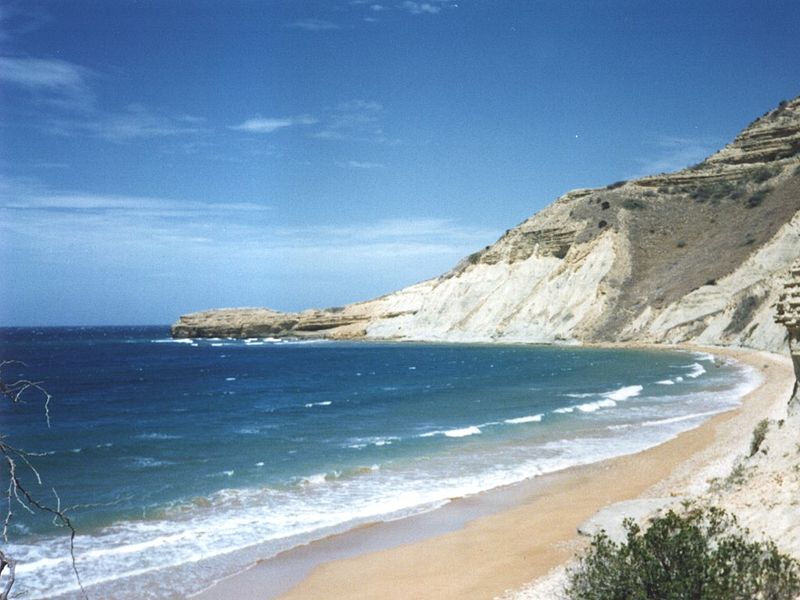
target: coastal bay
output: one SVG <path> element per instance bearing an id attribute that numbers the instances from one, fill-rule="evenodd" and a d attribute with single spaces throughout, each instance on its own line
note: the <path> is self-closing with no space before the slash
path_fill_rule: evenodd
<path id="1" fill-rule="evenodd" d="M 271 590 L 287 600 L 317 597 L 349 599 L 364 598 L 492 598 L 518 588 L 568 560 L 586 541 L 577 535 L 577 527 L 601 509 L 613 503 L 636 498 L 665 498 L 664 503 L 681 501 L 702 489 L 708 479 L 725 475 L 738 455 L 746 452 L 747 434 L 765 414 L 780 414 L 795 380 L 789 358 L 764 352 L 732 349 L 708 348 L 702 349 L 746 364 L 761 372 L 762 383 L 745 397 L 741 407 L 717 416 L 663 444 L 638 453 L 545 475 L 522 484 L 486 493 L 479 497 L 455 501 L 419 522 L 412 518 L 400 523 L 383 524 L 324 540 L 281 556 L 277 572 L 267 560 L 238 575 L 222 580 L 198 597 L 208 599 L 229 597 L 262 598 Z M 426 535 L 425 531 L 439 534 L 426 540 L 403 543 Z M 330 561 L 355 552 L 356 556 Z M 364 548 L 382 548 L 365 554 Z M 284 588 L 303 578 L 288 591 Z"/>

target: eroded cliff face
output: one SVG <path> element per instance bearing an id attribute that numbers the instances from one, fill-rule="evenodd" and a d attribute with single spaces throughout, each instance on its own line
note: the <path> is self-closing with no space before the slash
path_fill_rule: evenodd
<path id="1" fill-rule="evenodd" d="M 792 398 L 789 404 L 789 414 L 800 414 L 800 259 L 793 266 L 784 285 L 777 304 L 776 322 L 786 327 L 788 333 L 789 347 L 793 364 L 796 380 Z"/>
<path id="2" fill-rule="evenodd" d="M 344 338 L 360 337 L 417 340 L 536 342 L 605 342 L 630 341 L 740 345 L 773 350 L 785 348 L 787 330 L 772 319 L 782 280 L 800 253 L 800 102 L 800 98 L 782 104 L 753 123 L 729 145 L 697 166 L 681 171 L 612 184 L 605 188 L 573 190 L 502 236 L 496 243 L 466 258 L 448 273 L 376 299 L 339 308 L 287 314 L 263 309 L 229 309 L 184 315 L 172 328 L 176 337 L 221 336 L 306 336 Z"/>

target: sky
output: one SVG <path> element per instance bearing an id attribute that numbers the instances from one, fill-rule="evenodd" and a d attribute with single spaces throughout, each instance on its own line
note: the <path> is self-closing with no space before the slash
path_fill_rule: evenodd
<path id="1" fill-rule="evenodd" d="M 384 0 L 72 1 L 0 0 L 0 326 L 168 324 L 184 313 L 217 307 L 265 306 L 281 310 L 334 306 L 374 297 L 442 273 L 569 190 L 686 167 L 723 146 L 756 117 L 800 93 L 800 1 L 514 0 Z"/>

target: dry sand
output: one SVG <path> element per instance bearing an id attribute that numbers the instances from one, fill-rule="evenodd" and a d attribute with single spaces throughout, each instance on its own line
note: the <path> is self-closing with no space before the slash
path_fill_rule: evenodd
<path id="1" fill-rule="evenodd" d="M 426 520 L 406 520 L 405 535 L 390 534 L 381 543 L 381 526 L 366 528 L 287 553 L 225 580 L 203 593 L 200 598 L 267 598 L 301 578 L 316 563 L 311 573 L 281 597 L 285 600 L 324 599 L 328 600 L 383 599 L 490 599 L 521 586 L 567 561 L 586 541 L 575 534 L 579 525 L 608 504 L 639 497 L 678 497 L 701 491 L 707 478 L 723 475 L 737 456 L 746 450 L 753 427 L 761 418 L 777 416 L 791 393 L 794 377 L 789 359 L 763 352 L 712 348 L 703 349 L 715 354 L 732 357 L 761 371 L 764 382 L 746 397 L 741 408 L 720 415 L 662 445 L 634 454 L 541 477 L 520 498 L 520 488 L 498 492 L 513 497 L 513 506 L 495 514 L 478 517 L 450 532 L 431 531 L 428 539 L 409 541 L 426 535 L 429 530 L 412 532 Z M 350 558 L 323 562 L 330 557 L 354 555 Z M 437 512 L 446 515 L 446 508 L 431 514 L 435 520 Z M 287 570 L 280 571 L 281 560 Z"/>

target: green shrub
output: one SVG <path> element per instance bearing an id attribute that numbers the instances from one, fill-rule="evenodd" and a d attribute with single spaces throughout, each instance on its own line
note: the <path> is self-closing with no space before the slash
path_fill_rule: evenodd
<path id="1" fill-rule="evenodd" d="M 624 522 L 627 538 L 623 543 L 615 543 L 603 532 L 594 536 L 589 549 L 569 575 L 566 594 L 572 600 L 793 600 L 800 592 L 800 562 L 779 552 L 772 541 L 756 542 L 749 539 L 747 530 L 742 530 L 732 516 L 717 508 L 695 509 L 679 514 L 673 511 L 652 520 L 648 529 L 644 531 L 630 519 Z"/>
<path id="2" fill-rule="evenodd" d="M 757 453 L 766 436 L 769 425 L 768 419 L 762 419 L 756 426 L 753 431 L 750 447 L 750 455 L 751 457 Z"/>

